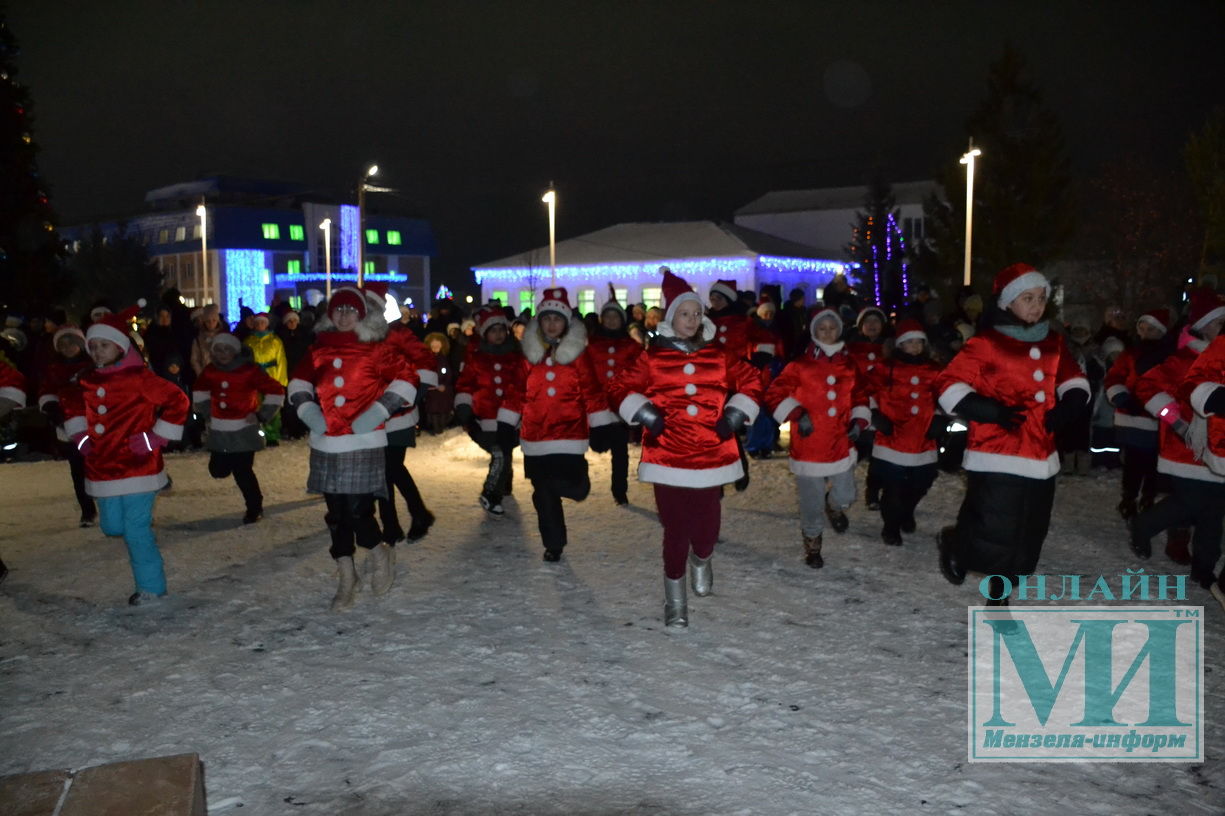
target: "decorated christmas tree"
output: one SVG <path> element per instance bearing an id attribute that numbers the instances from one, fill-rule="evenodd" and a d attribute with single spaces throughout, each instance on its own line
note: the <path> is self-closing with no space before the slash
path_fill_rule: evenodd
<path id="1" fill-rule="evenodd" d="M 857 277 L 860 282 L 858 290 L 862 296 L 888 311 L 893 311 L 910 299 L 906 251 L 895 199 L 890 185 L 878 174 L 871 183 L 865 201 L 865 209 L 857 214 L 858 222 L 853 228 L 852 241 L 846 248 L 853 261 L 859 264 Z"/>

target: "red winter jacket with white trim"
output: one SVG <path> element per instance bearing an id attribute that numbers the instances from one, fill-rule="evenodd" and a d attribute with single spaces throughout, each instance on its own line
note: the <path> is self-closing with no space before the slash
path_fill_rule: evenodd
<path id="1" fill-rule="evenodd" d="M 750 314 L 747 331 L 747 356 L 751 357 L 755 354 L 767 354 L 777 358 L 784 358 L 786 354 L 784 339 L 777 317 L 768 325 L 760 318 Z"/>
<path id="2" fill-rule="evenodd" d="M 513 342 L 509 340 L 495 351 L 480 341 L 470 342 L 463 366 L 455 385 L 455 407 L 466 404 L 471 406 L 474 418 L 484 432 L 495 432 L 499 421 L 514 425 L 518 422 L 521 403 L 525 365 L 523 354 Z M 509 399 L 512 407 L 503 408 Z"/>
<path id="3" fill-rule="evenodd" d="M 439 377 L 435 356 L 405 323 L 397 321 L 390 324 L 387 341 L 400 352 L 416 371 L 421 388 L 438 387 Z M 416 427 L 419 422 L 419 410 L 415 401 L 405 405 L 388 419 L 384 428 L 390 432 Z"/>
<path id="4" fill-rule="evenodd" d="M 716 328 L 715 342 L 731 359 L 736 360 L 747 358 L 749 351 L 749 317 L 739 305 L 735 304 L 717 313 L 709 312 L 709 318 Z"/>
<path id="5" fill-rule="evenodd" d="M 844 472 L 855 465 L 858 455 L 848 435 L 850 423 L 861 419 L 865 427 L 870 420 L 868 382 L 843 343 L 839 342 L 829 347 L 832 354 L 815 343 L 800 357 L 788 364 L 767 390 L 765 400 L 775 420 L 781 424 L 798 417 L 800 408 L 807 412 L 814 428 L 811 434 L 802 437 L 795 421 L 791 424 L 790 470 L 797 475 L 819 477 Z"/>
<path id="6" fill-rule="evenodd" d="M 885 360 L 887 356 L 884 342 L 874 342 L 866 340 L 848 340 L 845 345 L 848 351 L 865 376 L 870 377 Z"/>
<path id="7" fill-rule="evenodd" d="M 1212 482 L 1225 482 L 1225 475 L 1218 475 L 1210 470 L 1203 461 L 1198 460 L 1182 436 L 1173 430 L 1173 424 L 1178 418 L 1191 424 L 1195 415 L 1190 398 L 1194 389 L 1182 391 L 1181 387 L 1195 362 L 1207 345 L 1204 340 L 1193 340 L 1171 355 L 1165 362 L 1142 375 L 1137 382 L 1136 395 L 1154 417 L 1159 418 L 1159 450 L 1157 468 L 1158 472 L 1189 479 Z"/>
<path id="8" fill-rule="evenodd" d="M 598 332 L 595 336 L 589 337 L 585 353 L 602 388 L 607 390 L 618 373 L 631 365 L 644 351 L 643 346 L 624 332 L 611 337 Z"/>
<path id="9" fill-rule="evenodd" d="M 1068 391 L 1079 388 L 1089 395 L 1089 384 L 1062 336 L 1053 331 L 1037 342 L 1015 339 L 994 328 L 987 328 L 971 338 L 937 378 L 940 405 L 946 413 L 953 413 L 957 404 L 972 392 L 1024 411 L 1023 423 L 1012 432 L 997 424 L 971 422 L 963 466 L 970 471 L 1005 473 L 1036 479 L 1047 479 L 1058 474 L 1060 465 L 1053 434 L 1045 429 L 1045 416 Z"/>
<path id="10" fill-rule="evenodd" d="M 25 377 L 14 367 L 0 360 L 0 401 L 4 401 L 9 404 L 7 410 L 2 410 L 3 414 L 14 408 L 23 408 L 26 404 L 26 391 L 27 385 Z"/>
<path id="11" fill-rule="evenodd" d="M 1122 351 L 1105 376 L 1103 383 L 1107 400 L 1112 404 L 1122 394 L 1130 394 L 1135 398 L 1137 382 L 1142 373 L 1137 370 L 1137 360 L 1138 350 L 1133 346 Z M 1158 432 L 1158 422 L 1144 410 L 1135 411 L 1116 405 L 1113 426 L 1133 428 L 1143 431 Z"/>
<path id="12" fill-rule="evenodd" d="M 379 324 L 368 316 L 359 325 L 359 331 L 337 331 L 327 318 L 316 323 L 316 340 L 308 349 L 293 373 L 288 392 L 291 403 L 297 406 L 312 398 L 317 399 L 326 422 L 326 433 L 310 433 L 310 447 L 326 453 L 336 453 L 382 447 L 387 445 L 387 433 L 382 423 L 373 431 L 358 434 L 352 431 L 352 422 L 385 397 L 402 404 L 415 402 L 419 377 L 402 353 L 383 339 L 386 335 L 386 323 Z"/>
<path id="13" fill-rule="evenodd" d="M 1215 414 L 1208 414 L 1205 405 L 1221 389 L 1225 389 L 1225 333 L 1217 337 L 1198 357 L 1189 368 L 1179 389 L 1179 397 L 1188 403 L 1201 420 L 1206 422 L 1206 443 L 1202 455 L 1203 461 L 1215 475 L 1225 476 L 1225 417 Z"/>
<path id="14" fill-rule="evenodd" d="M 892 433 L 886 434 L 877 428 L 871 457 L 904 466 L 918 466 L 936 463 L 938 458 L 936 441 L 928 437 L 927 432 L 938 409 L 937 379 L 942 369 L 940 365 L 926 357 L 910 358 L 896 350 L 891 356 L 875 368 L 868 378 L 868 386 L 877 409 L 893 423 Z"/>
<path id="15" fill-rule="evenodd" d="M 581 455 L 587 451 L 590 428 L 615 423 L 618 417 L 609 409 L 607 394 L 597 379 L 586 354 L 587 334 L 582 321 L 573 320 L 555 348 L 546 343 L 540 333 L 537 319 L 533 319 L 527 326 L 522 342 L 524 362 L 524 384 L 521 392 L 504 404 L 504 408 L 521 414 L 520 443 L 524 456 L 540 456 L 561 453 Z"/>
<path id="16" fill-rule="evenodd" d="M 41 410 L 49 403 L 60 401 L 59 393 L 80 375 L 94 368 L 93 362 L 87 354 L 83 352 L 72 358 L 66 358 L 57 353 L 42 371 L 39 380 L 39 393 L 38 405 Z"/>
<path id="17" fill-rule="evenodd" d="M 84 459 L 86 492 L 91 496 L 108 497 L 156 491 L 168 484 L 160 446 L 150 445 L 152 452 L 142 456 L 132 450 L 130 440 L 135 436 L 151 432 L 172 441 L 181 439 L 189 408 L 189 399 L 178 387 L 147 369 L 134 345 L 118 364 L 86 372 L 60 392 L 60 400 L 65 416 L 64 430 L 81 446 L 87 436 L 89 441 L 88 455 Z"/>
<path id="18" fill-rule="evenodd" d="M 248 361 L 226 372 L 210 362 L 202 371 L 193 384 L 192 403 L 198 405 L 209 404 L 209 428 L 216 431 L 227 432 L 239 431 L 247 427 L 259 424 L 256 415 L 262 405 L 280 406 L 284 403 L 286 388 L 270 376 L 262 366 Z"/>
<path id="19" fill-rule="evenodd" d="M 717 330 L 709 318 L 703 319 L 702 344 L 696 350 L 675 338 L 668 323 L 662 323 L 650 347 L 614 379 L 609 390 L 610 402 L 626 422 L 632 422 L 640 407 L 650 401 L 664 416 L 664 430 L 660 437 L 644 430 L 638 477 L 640 481 L 694 488 L 713 487 L 736 481 L 743 473 L 735 437 L 720 441 L 714 427 L 727 406 L 743 412 L 752 424 L 758 413 L 763 390 L 761 373 L 743 360 L 731 359 L 714 339 Z"/>

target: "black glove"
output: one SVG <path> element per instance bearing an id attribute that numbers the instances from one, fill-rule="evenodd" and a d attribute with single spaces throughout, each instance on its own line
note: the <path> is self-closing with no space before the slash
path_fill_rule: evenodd
<path id="1" fill-rule="evenodd" d="M 63 412 L 59 400 L 51 400 L 44 404 L 41 410 L 49 422 L 53 426 L 58 426 L 63 424 L 64 420 Z"/>
<path id="2" fill-rule="evenodd" d="M 1024 423 L 1024 411 L 1020 408 L 1006 405 L 996 400 L 973 392 L 965 396 L 956 406 L 953 412 L 973 422 L 996 424 L 1009 431 L 1014 431 Z"/>
<path id="3" fill-rule="evenodd" d="M 750 363 L 760 369 L 767 368 L 771 363 L 773 359 L 773 355 L 766 352 L 755 352 L 750 357 Z"/>
<path id="4" fill-rule="evenodd" d="M 1088 394 L 1082 389 L 1076 388 L 1068 391 L 1046 414 L 1044 418 L 1044 427 L 1050 433 L 1055 433 L 1081 418 L 1085 417 L 1088 400 Z"/>
<path id="5" fill-rule="evenodd" d="M 873 426 L 884 435 L 892 435 L 894 431 L 894 422 L 886 415 L 878 409 L 874 409 L 871 413 Z"/>
<path id="6" fill-rule="evenodd" d="M 738 433 L 747 422 L 747 415 L 735 407 L 727 406 L 715 425 L 715 430 L 720 440 L 726 441 Z"/>
<path id="7" fill-rule="evenodd" d="M 1131 393 L 1124 391 L 1116 395 L 1110 402 L 1116 408 L 1135 415 L 1146 415 L 1144 407 Z"/>
<path id="8" fill-rule="evenodd" d="M 660 436 L 664 432 L 665 424 L 663 414 L 658 407 L 649 402 L 645 402 L 638 410 L 633 417 L 634 421 L 638 422 L 654 436 Z"/>
<path id="9" fill-rule="evenodd" d="M 860 420 L 852 420 L 847 427 L 847 438 L 853 443 L 857 441 L 865 427 L 864 423 Z"/>
<path id="10" fill-rule="evenodd" d="M 518 437 L 516 427 L 508 423 L 499 421 L 496 428 L 496 435 L 497 445 L 505 452 L 510 452 L 518 443 Z"/>
<path id="11" fill-rule="evenodd" d="M 471 422 L 473 418 L 473 409 L 471 404 L 467 403 L 462 403 L 454 405 L 454 416 L 456 421 L 459 426 L 464 427 L 468 426 Z"/>
<path id="12" fill-rule="evenodd" d="M 589 432 L 589 442 L 591 450 L 596 453 L 605 453 L 612 449 L 612 432 L 615 427 L 614 423 L 592 427 Z"/>
<path id="13" fill-rule="evenodd" d="M 1225 387 L 1217 387 L 1212 392 L 1204 404 L 1204 411 L 1205 415 L 1215 415 L 1221 417 L 1225 417 Z"/>
<path id="14" fill-rule="evenodd" d="M 927 439 L 936 440 L 940 438 L 947 432 L 948 426 L 948 417 L 938 413 L 932 417 L 925 435 Z"/>
<path id="15" fill-rule="evenodd" d="M 807 437 L 812 434 L 815 429 L 811 418 L 806 410 L 800 409 L 799 414 L 795 420 L 794 423 L 798 432 L 801 437 Z"/>

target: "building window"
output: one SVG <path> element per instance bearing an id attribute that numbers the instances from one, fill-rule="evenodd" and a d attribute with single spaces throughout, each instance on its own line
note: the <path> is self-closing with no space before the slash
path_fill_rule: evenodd
<path id="1" fill-rule="evenodd" d="M 659 306 L 661 301 L 661 287 L 642 287 L 642 301 L 648 309 Z"/>
<path id="2" fill-rule="evenodd" d="M 375 262 L 371 260 L 363 261 L 364 273 L 366 275 L 371 275 L 375 274 L 376 270 L 375 266 Z"/>
<path id="3" fill-rule="evenodd" d="M 280 238 L 279 225 L 272 223 L 264 223 L 262 226 L 262 230 L 263 238 L 267 240 L 277 240 Z"/>
<path id="4" fill-rule="evenodd" d="M 582 317 L 595 311 L 595 290 L 592 288 L 581 288 L 578 293 L 578 316 Z"/>
<path id="5" fill-rule="evenodd" d="M 157 242 L 160 244 L 164 244 L 169 242 L 169 232 L 168 228 L 161 228 L 158 233 L 158 238 Z"/>
<path id="6" fill-rule="evenodd" d="M 295 259 L 287 260 L 286 268 L 288 274 L 301 274 L 301 260 Z"/>
<path id="7" fill-rule="evenodd" d="M 627 301 L 628 295 L 628 289 L 623 287 L 619 288 L 614 288 L 614 294 L 618 303 L 623 309 L 627 309 L 629 305 Z"/>
<path id="8" fill-rule="evenodd" d="M 497 301 L 499 305 L 504 306 L 509 303 L 508 294 L 505 290 L 496 290 L 491 292 L 491 301 Z"/>
<path id="9" fill-rule="evenodd" d="M 398 246 L 402 244 L 401 233 L 397 230 L 388 230 L 386 235 L 388 244 Z"/>
<path id="10" fill-rule="evenodd" d="M 176 228 L 175 235 L 175 241 L 180 242 L 186 240 L 186 226 L 180 226 Z"/>
<path id="11" fill-rule="evenodd" d="M 292 308 L 296 311 L 301 310 L 301 297 L 297 295 L 289 296 L 289 303 Z"/>
<path id="12" fill-rule="evenodd" d="M 532 291 L 529 289 L 522 289 L 519 293 L 519 304 L 518 313 L 521 314 L 534 308 L 534 300 Z"/>
<path id="13" fill-rule="evenodd" d="M 379 244 L 379 233 L 377 229 L 365 229 L 366 243 L 370 245 L 375 245 Z"/>
<path id="14" fill-rule="evenodd" d="M 300 241 L 305 239 L 304 226 L 295 224 L 289 226 L 289 236 L 291 240 Z"/>
<path id="15" fill-rule="evenodd" d="M 193 239 L 198 240 L 202 237 L 201 225 L 197 223 L 193 227 Z"/>

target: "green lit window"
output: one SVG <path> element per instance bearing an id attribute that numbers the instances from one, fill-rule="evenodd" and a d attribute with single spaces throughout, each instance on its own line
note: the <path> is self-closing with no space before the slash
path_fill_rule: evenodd
<path id="1" fill-rule="evenodd" d="M 278 240 L 280 236 L 279 226 L 274 223 L 264 223 L 262 226 L 262 230 L 263 238 L 267 240 Z"/>
<path id="2" fill-rule="evenodd" d="M 614 288 L 615 297 L 618 303 L 623 309 L 627 308 L 628 304 L 627 300 L 628 296 L 628 289 L 623 287 L 618 288 Z"/>
<path id="3" fill-rule="evenodd" d="M 401 233 L 397 230 L 388 230 L 386 236 L 388 245 L 402 245 Z"/>
<path id="4" fill-rule="evenodd" d="M 365 275 L 371 275 L 375 274 L 375 261 L 364 261 L 363 266 Z"/>
<path id="5" fill-rule="evenodd" d="M 500 305 L 504 306 L 509 303 L 508 293 L 503 290 L 496 290 L 491 293 L 491 301 L 497 301 Z"/>
<path id="6" fill-rule="evenodd" d="M 289 235 L 292 240 L 304 240 L 304 227 L 301 225 L 289 225 Z"/>
<path id="7" fill-rule="evenodd" d="M 379 244 L 379 233 L 377 229 L 367 229 L 365 232 L 366 240 L 367 244 L 374 245 Z"/>
<path id="8" fill-rule="evenodd" d="M 291 307 L 296 311 L 301 309 L 301 297 L 296 295 L 290 296 L 289 301 Z"/>
<path id="9" fill-rule="evenodd" d="M 661 301 L 661 291 L 660 287 L 642 287 L 642 302 L 649 308 L 659 306 Z"/>
<path id="10" fill-rule="evenodd" d="M 595 290 L 592 288 L 584 288 L 579 290 L 578 297 L 578 309 L 580 317 L 595 312 Z"/>
<path id="11" fill-rule="evenodd" d="M 294 259 L 287 261 L 287 270 L 288 274 L 301 274 L 301 260 Z"/>
<path id="12" fill-rule="evenodd" d="M 519 307 L 518 312 L 521 314 L 530 310 L 533 308 L 533 295 L 530 289 L 522 289 L 519 294 Z"/>

